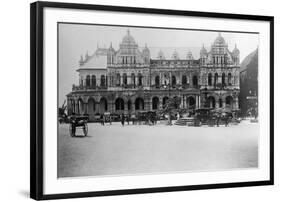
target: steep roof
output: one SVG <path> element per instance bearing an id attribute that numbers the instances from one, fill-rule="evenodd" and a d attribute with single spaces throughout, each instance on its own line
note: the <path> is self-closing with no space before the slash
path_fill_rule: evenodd
<path id="1" fill-rule="evenodd" d="M 254 58 L 258 59 L 258 47 L 256 50 L 252 52 L 247 56 L 246 57 L 242 62 L 240 66 L 240 72 L 242 72 L 246 70 L 253 59 L 256 59 Z"/>
<path id="2" fill-rule="evenodd" d="M 107 65 L 107 49 L 99 48 L 98 48 L 94 54 L 88 58 L 87 59 L 80 67 L 80 69 L 88 69 L 86 68 L 93 69 L 106 69 Z"/>

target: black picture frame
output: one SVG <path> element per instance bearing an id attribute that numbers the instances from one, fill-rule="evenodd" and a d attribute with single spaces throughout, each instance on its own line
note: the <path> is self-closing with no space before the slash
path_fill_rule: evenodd
<path id="1" fill-rule="evenodd" d="M 37 200 L 71 198 L 115 195 L 134 194 L 161 192 L 184 191 L 191 190 L 238 187 L 269 185 L 274 185 L 274 75 L 274 17 L 270 16 L 246 15 L 208 12 L 201 12 L 177 10 L 142 8 L 129 7 L 94 5 L 69 3 L 47 2 L 35 2 L 30 5 L 30 46 L 31 50 L 30 55 L 30 91 L 31 95 L 30 100 L 30 183 L 30 197 Z M 204 17 L 230 19 L 236 19 L 258 21 L 266 21 L 270 23 L 270 110 L 270 179 L 265 181 L 256 181 L 232 183 L 210 184 L 182 186 L 145 188 L 139 189 L 119 190 L 99 191 L 45 195 L 43 192 L 43 130 L 44 127 L 43 122 L 43 43 L 43 24 L 44 20 L 43 9 L 47 7 L 51 8 L 72 9 L 89 10 L 110 11 L 136 13 L 157 14 L 183 16 Z"/>

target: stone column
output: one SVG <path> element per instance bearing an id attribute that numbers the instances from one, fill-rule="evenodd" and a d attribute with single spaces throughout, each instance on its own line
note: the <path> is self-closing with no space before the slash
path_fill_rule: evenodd
<path id="1" fill-rule="evenodd" d="M 134 113 L 135 113 L 135 102 L 131 102 L 132 106 L 131 104 L 131 112 Z"/>
<path id="2" fill-rule="evenodd" d="M 75 113 L 78 114 L 79 112 L 79 104 L 78 99 L 75 103 L 76 105 L 75 109 L 76 109 Z"/>
<path id="3" fill-rule="evenodd" d="M 85 102 L 83 105 L 83 114 L 86 113 L 88 113 L 88 103 Z"/>
<path id="4" fill-rule="evenodd" d="M 124 111 L 125 113 L 128 112 L 128 102 L 125 102 L 124 100 Z"/>
<path id="5" fill-rule="evenodd" d="M 222 81 L 222 76 L 220 75 L 218 75 L 218 79 L 217 83 L 221 83 Z"/>
<path id="6" fill-rule="evenodd" d="M 199 108 L 199 96 L 197 95 L 195 95 L 195 101 L 196 105 L 195 103 L 196 108 Z"/>
<path id="7" fill-rule="evenodd" d="M 138 86 L 138 76 L 136 74 L 135 81 L 135 85 Z"/>
<path id="8" fill-rule="evenodd" d="M 233 108 L 235 109 L 239 109 L 239 101 L 237 96 L 236 98 L 234 98 Z"/>
<path id="9" fill-rule="evenodd" d="M 121 75 L 120 78 L 120 86 L 124 85 L 123 84 L 123 75 Z"/>
<path id="10" fill-rule="evenodd" d="M 169 84 L 171 87 L 172 81 L 172 73 L 170 71 L 169 76 Z"/>
<path id="11" fill-rule="evenodd" d="M 219 99 L 215 101 L 215 108 L 219 108 Z"/>
<path id="12" fill-rule="evenodd" d="M 225 100 L 222 100 L 222 107 L 225 108 L 226 104 Z"/>
<path id="13" fill-rule="evenodd" d="M 152 102 L 147 100 L 145 100 L 144 103 L 144 110 L 148 111 L 152 109 Z"/>
<path id="14" fill-rule="evenodd" d="M 131 84 L 132 83 L 131 80 L 131 75 L 128 75 L 127 78 L 127 84 Z"/>
<path id="15" fill-rule="evenodd" d="M 162 109 L 163 108 L 162 103 L 162 99 L 159 98 L 159 102 L 158 109 Z"/>

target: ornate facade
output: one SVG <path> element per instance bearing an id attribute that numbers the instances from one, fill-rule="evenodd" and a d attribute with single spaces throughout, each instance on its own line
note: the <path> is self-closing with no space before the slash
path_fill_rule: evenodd
<path id="1" fill-rule="evenodd" d="M 82 114 L 86 113 L 92 116 L 97 113 L 102 113 L 106 111 L 117 113 L 134 113 L 140 110 L 158 110 L 162 109 L 169 97 L 173 97 L 177 96 L 181 98 L 181 108 L 201 108 L 201 107 L 238 109 L 239 81 L 239 51 L 236 46 L 232 52 L 228 50 L 228 46 L 221 34 L 217 36 L 209 51 L 203 46 L 201 49 L 199 59 L 194 59 L 191 52 L 187 52 L 186 56 L 183 60 L 175 50 L 170 58 L 166 57 L 160 49 L 158 56 L 154 59 L 151 58 L 150 51 L 146 44 L 141 51 L 133 37 L 128 30 L 119 46 L 118 50 L 113 49 L 112 43 L 108 49 L 97 47 L 96 52 L 92 55 L 81 56 L 80 63 L 78 71 L 79 75 L 79 85 L 73 85 L 72 91 L 67 95 L 68 113 Z"/>

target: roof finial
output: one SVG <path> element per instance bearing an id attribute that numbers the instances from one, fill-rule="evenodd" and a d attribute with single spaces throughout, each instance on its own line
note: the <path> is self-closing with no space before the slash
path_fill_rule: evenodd
<path id="1" fill-rule="evenodd" d="M 112 48 L 112 41 L 110 44 L 110 48 Z"/>
<path id="2" fill-rule="evenodd" d="M 97 49 L 99 49 L 99 43 L 97 41 Z"/>
<path id="3" fill-rule="evenodd" d="M 127 35 L 130 35 L 130 31 L 131 30 L 127 29 Z"/>
<path id="4" fill-rule="evenodd" d="M 237 49 L 237 44 L 235 42 L 235 49 Z"/>
<path id="5" fill-rule="evenodd" d="M 219 31 L 218 36 L 221 37 L 221 32 L 220 33 Z"/>

